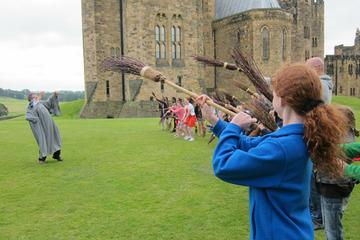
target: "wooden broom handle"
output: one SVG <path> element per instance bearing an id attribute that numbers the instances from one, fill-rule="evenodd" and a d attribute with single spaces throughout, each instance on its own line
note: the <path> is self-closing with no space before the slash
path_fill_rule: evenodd
<path id="1" fill-rule="evenodd" d="M 197 98 L 200 96 L 186 89 L 181 87 L 169 80 L 165 79 L 163 79 L 164 83 L 165 83 L 182 92 L 196 99 Z M 227 109 L 226 108 L 219 105 L 210 100 L 207 100 L 206 103 L 211 106 L 220 111 L 232 117 L 233 117 L 237 114 Z"/>

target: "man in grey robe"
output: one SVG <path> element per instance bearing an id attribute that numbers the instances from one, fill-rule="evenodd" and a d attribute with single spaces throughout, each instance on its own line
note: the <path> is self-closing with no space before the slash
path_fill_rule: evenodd
<path id="1" fill-rule="evenodd" d="M 47 156 L 53 154 L 53 158 L 59 161 L 62 161 L 61 155 L 61 139 L 59 131 L 57 127 L 50 114 L 49 110 L 44 106 L 47 104 L 40 101 L 40 97 L 33 93 L 30 93 L 28 97 L 29 104 L 26 113 L 26 119 L 29 123 L 39 148 L 39 164 L 45 163 L 45 161 Z"/>

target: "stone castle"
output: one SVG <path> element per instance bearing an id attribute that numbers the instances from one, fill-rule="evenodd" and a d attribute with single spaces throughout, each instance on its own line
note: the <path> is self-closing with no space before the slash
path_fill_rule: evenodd
<path id="1" fill-rule="evenodd" d="M 177 84 L 198 93 L 208 93 L 217 88 L 222 88 L 234 95 L 244 97 L 229 84 L 229 80 L 237 78 L 243 81 L 248 81 L 242 74 L 205 66 L 194 61 L 191 55 L 204 55 L 233 63 L 231 52 L 234 47 L 238 47 L 255 59 L 265 76 L 271 76 L 283 63 L 302 62 L 313 56 L 324 57 L 324 0 L 318 0 L 156 0 L 82 0 L 83 35 L 86 101 L 80 116 L 87 118 L 122 117 L 140 117 L 153 116 L 155 103 L 150 95 L 153 91 L 159 96 L 185 96 L 175 90 L 160 83 L 154 83 L 140 77 L 101 71 L 101 63 L 108 56 L 116 57 L 124 55 L 136 58 L 160 71 Z"/>
<path id="2" fill-rule="evenodd" d="M 360 30 L 357 28 L 354 44 L 353 46 L 349 46 L 339 45 L 335 47 L 334 55 L 327 55 L 325 59 L 326 70 L 328 75 L 332 77 L 334 84 L 334 89 L 333 91 L 335 95 L 351 96 L 355 96 L 360 97 L 360 85 L 358 80 L 360 79 Z"/>

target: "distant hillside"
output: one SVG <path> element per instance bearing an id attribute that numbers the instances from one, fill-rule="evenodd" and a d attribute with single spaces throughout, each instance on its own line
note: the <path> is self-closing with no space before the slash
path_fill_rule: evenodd
<path id="1" fill-rule="evenodd" d="M 26 99 L 26 98 L 30 92 L 30 90 L 26 89 L 20 91 L 8 89 L 4 89 L 0 88 L 0 97 L 7 97 L 22 100 Z M 66 91 L 60 90 L 60 101 L 64 102 L 68 102 L 80 99 L 84 99 L 84 91 Z M 44 99 L 48 98 L 52 93 L 53 92 L 45 92 L 45 94 Z"/>
<path id="2" fill-rule="evenodd" d="M 9 111 L 9 116 L 11 116 L 24 115 L 28 104 L 29 103 L 25 100 L 21 100 L 12 98 L 4 97 L 0 97 L 0 103 L 4 104 L 8 109 Z M 78 118 L 80 114 L 80 112 L 84 103 L 84 100 L 80 99 L 81 100 L 77 100 L 69 102 L 61 102 L 60 105 L 61 110 L 62 114 L 60 117 L 63 118 L 68 118 L 72 119 L 74 118 Z"/>
<path id="3" fill-rule="evenodd" d="M 0 103 L 4 104 L 7 107 L 9 112 L 9 116 L 20 115 L 25 114 L 25 111 L 28 103 L 24 99 L 22 100 L 6 97 L 4 97 L 0 96 Z"/>

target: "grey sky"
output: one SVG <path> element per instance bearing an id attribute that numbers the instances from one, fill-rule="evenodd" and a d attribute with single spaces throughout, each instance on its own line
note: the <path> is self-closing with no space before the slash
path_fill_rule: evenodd
<path id="1" fill-rule="evenodd" d="M 66 89 L 73 90 L 80 90 L 84 89 L 81 20 L 81 0 L 0 0 L 0 87 L 13 89 L 50 90 Z M 360 5 L 360 0 L 325 0 L 326 11 L 325 18 L 325 54 L 333 54 L 334 46 L 340 44 L 353 45 L 356 29 L 360 24 L 360 16 L 358 12 Z"/>

